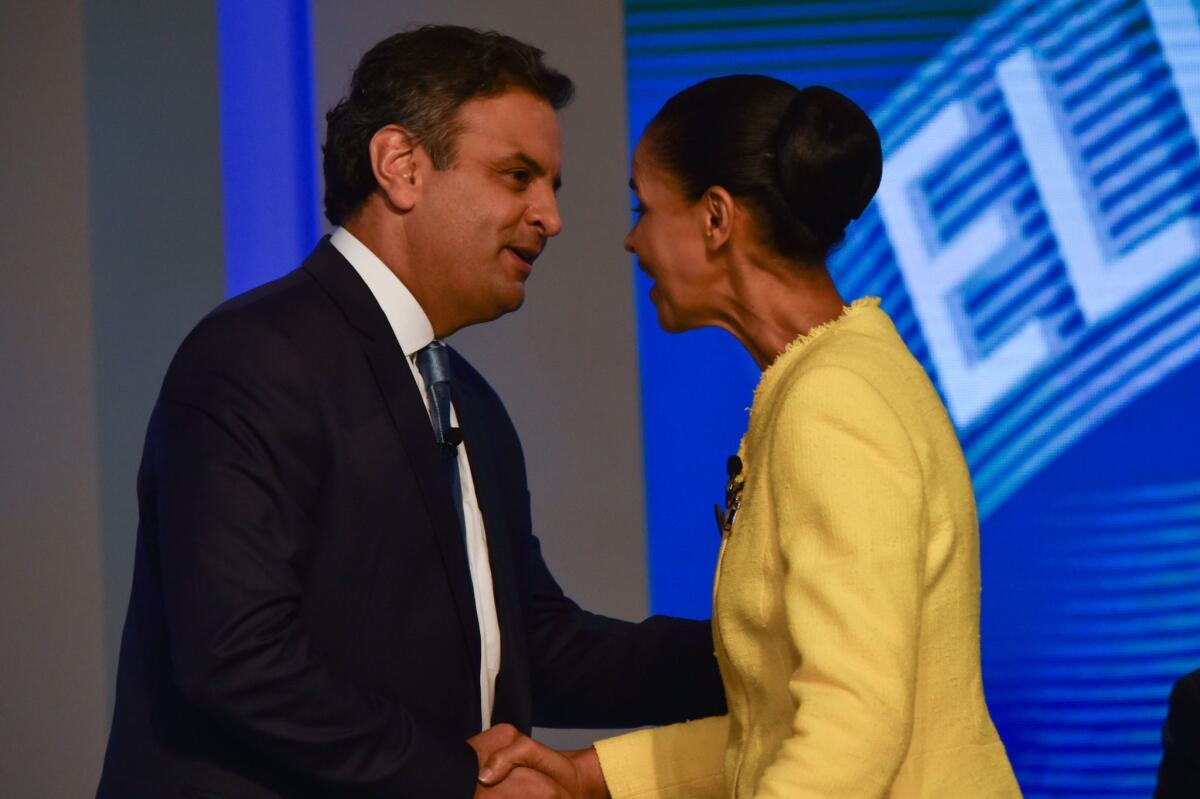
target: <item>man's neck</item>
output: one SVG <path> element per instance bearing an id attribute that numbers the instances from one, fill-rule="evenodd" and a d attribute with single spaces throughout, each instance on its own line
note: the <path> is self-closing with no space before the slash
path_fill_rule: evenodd
<path id="1" fill-rule="evenodd" d="M 448 324 L 437 301 L 437 293 L 422 279 L 424 271 L 413 267 L 413 258 L 409 250 L 402 226 L 378 224 L 368 206 L 351 219 L 344 222 L 342 226 L 374 254 L 405 286 L 428 316 L 437 338 L 443 338 L 453 333 L 455 328 Z"/>

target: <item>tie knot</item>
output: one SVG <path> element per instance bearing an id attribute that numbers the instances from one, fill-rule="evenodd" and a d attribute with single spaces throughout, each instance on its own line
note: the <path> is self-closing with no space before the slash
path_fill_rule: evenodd
<path id="1" fill-rule="evenodd" d="M 417 352 L 417 364 L 423 378 L 429 386 L 450 382 L 449 351 L 444 342 L 436 339 Z"/>

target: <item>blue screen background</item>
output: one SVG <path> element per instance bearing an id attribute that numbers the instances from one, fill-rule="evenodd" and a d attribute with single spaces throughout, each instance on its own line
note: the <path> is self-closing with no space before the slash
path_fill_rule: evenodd
<path id="1" fill-rule="evenodd" d="M 884 183 L 870 209 L 854 226 L 830 267 L 844 296 L 877 295 L 948 404 L 971 467 L 982 521 L 982 648 L 989 705 L 1027 796 L 1149 796 L 1161 751 L 1160 732 L 1172 680 L 1200 666 L 1200 460 L 1194 414 L 1200 383 L 1200 152 L 1200 12 L 1192 2 L 884 2 L 806 3 L 626 2 L 626 22 L 631 148 L 655 111 L 675 92 L 707 77 L 742 72 L 770 74 L 798 85 L 825 84 L 844 92 L 870 112 L 885 142 Z M 635 272 L 642 379 L 652 604 L 656 612 L 707 617 L 717 548 L 711 506 L 722 499 L 724 463 L 742 435 L 758 370 L 731 336 L 714 330 L 671 336 L 659 331 L 644 276 Z"/>

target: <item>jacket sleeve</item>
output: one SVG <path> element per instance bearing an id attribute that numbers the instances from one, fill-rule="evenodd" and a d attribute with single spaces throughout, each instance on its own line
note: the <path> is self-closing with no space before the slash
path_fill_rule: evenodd
<path id="1" fill-rule="evenodd" d="M 168 373 L 152 425 L 149 459 L 160 533 L 157 547 L 174 685 L 192 705 L 261 757 L 310 782 L 327 786 L 330 793 L 364 796 L 473 796 L 477 766 L 475 755 L 465 741 L 443 739 L 422 728 L 402 706 L 335 673 L 314 646 L 303 621 L 304 593 L 295 564 L 312 553 L 315 524 L 311 516 L 325 454 L 316 394 L 291 343 L 267 325 L 227 316 L 209 318 L 186 340 Z"/>
<path id="2" fill-rule="evenodd" d="M 614 728 L 670 723 L 725 713 L 724 693 L 713 645 L 711 623 L 656 615 L 636 624 L 587 612 L 564 595 L 543 561 L 537 539 L 531 536 L 527 554 L 531 599 L 527 608 L 535 725 L 550 727 Z"/>
<path id="3" fill-rule="evenodd" d="M 599 741 L 594 744 L 609 792 L 614 799 L 720 799 L 727 796 L 724 768 L 729 723 L 728 716 L 714 716 L 690 722 L 632 732 L 624 735 Z"/>
<path id="4" fill-rule="evenodd" d="M 510 514 L 512 556 L 520 591 L 521 614 L 529 660 L 534 725 L 555 728 L 621 728 L 670 723 L 725 713 L 724 692 L 714 651 L 710 622 L 659 616 L 634 623 L 587 612 L 565 595 L 544 561 L 538 538 L 533 534 L 524 458 L 519 437 L 499 397 L 470 365 L 458 357 L 453 368 L 481 397 L 489 409 L 488 428 L 496 449 L 505 459 L 499 468 Z"/>
<path id="5" fill-rule="evenodd" d="M 792 731 L 763 775 L 754 794 L 761 799 L 873 798 L 885 795 L 905 756 L 913 722 L 918 630 L 923 581 L 925 508 L 921 467 L 904 426 L 883 396 L 864 378 L 843 368 L 823 367 L 802 375 L 788 388 L 770 440 L 769 491 L 778 530 L 787 631 L 800 665 L 790 676 L 789 688 L 794 707 Z"/>

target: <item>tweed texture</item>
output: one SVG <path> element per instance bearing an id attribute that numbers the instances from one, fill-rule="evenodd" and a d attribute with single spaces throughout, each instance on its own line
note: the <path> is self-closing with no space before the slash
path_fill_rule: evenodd
<path id="1" fill-rule="evenodd" d="M 969 473 L 951 422 L 930 381 L 873 297 L 848 306 L 839 318 L 796 340 L 762 375 L 739 452 L 744 464 L 741 508 L 722 545 L 714 586 L 714 639 L 728 701 L 729 715 L 628 734 L 595 744 L 613 797 L 727 797 L 773 799 L 916 797 L 1003 799 L 1021 796 L 1005 752 L 988 714 L 981 680 L 978 624 L 980 589 L 978 525 Z"/>

